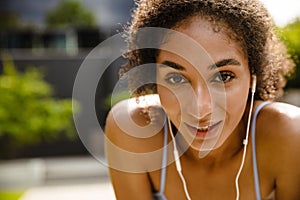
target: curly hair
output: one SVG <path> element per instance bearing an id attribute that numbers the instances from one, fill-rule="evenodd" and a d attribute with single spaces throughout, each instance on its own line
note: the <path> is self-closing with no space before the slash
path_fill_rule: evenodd
<path id="1" fill-rule="evenodd" d="M 268 100 L 273 100 L 279 97 L 283 94 L 283 88 L 286 83 L 286 79 L 291 73 L 295 65 L 288 55 L 285 47 L 274 33 L 275 26 L 270 15 L 260 1 L 256 0 L 160 0 L 141 0 L 136 2 L 137 6 L 133 13 L 133 20 L 127 30 L 127 40 L 129 47 L 129 51 L 124 55 L 128 60 L 127 64 L 122 67 L 120 71 L 121 76 L 133 68 L 140 65 L 148 63 L 156 63 L 156 59 L 158 54 L 158 49 L 139 49 L 138 35 L 137 33 L 140 28 L 149 27 L 157 27 L 173 29 L 177 26 L 182 25 L 189 19 L 195 16 L 199 16 L 207 20 L 217 27 L 216 32 L 223 28 L 228 29 L 234 36 L 229 36 L 240 44 L 248 59 L 249 67 L 250 72 L 257 74 L 257 92 L 255 99 Z M 156 87 L 155 80 L 149 80 L 150 83 L 134 89 L 133 94 L 140 95 L 157 92 Z M 144 75 L 140 74 L 136 76 L 129 77 L 129 84 L 132 88 L 139 83 L 144 82 L 146 78 L 150 79 L 149 73 L 156 73 L 153 68 L 146 71 Z"/>

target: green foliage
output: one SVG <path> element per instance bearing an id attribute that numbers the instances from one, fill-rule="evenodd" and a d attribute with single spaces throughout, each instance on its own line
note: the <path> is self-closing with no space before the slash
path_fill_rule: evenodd
<path id="1" fill-rule="evenodd" d="M 20 199 L 21 195 L 22 197 L 23 192 L 17 191 L 0 191 L 0 200 L 16 200 Z"/>
<path id="2" fill-rule="evenodd" d="M 49 139 L 54 138 L 59 135 L 63 131 L 70 135 L 74 135 L 74 128 L 72 120 L 72 103 L 70 99 L 58 100 L 52 97 L 53 93 L 53 89 L 47 82 L 43 80 L 43 73 L 36 68 L 29 68 L 23 73 L 21 73 L 15 69 L 13 61 L 6 53 L 2 57 L 4 70 L 2 75 L 0 75 L 0 137 L 10 138 L 22 144 L 37 142 L 42 139 Z"/>
<path id="3" fill-rule="evenodd" d="M 294 75 L 287 85 L 290 87 L 300 87 L 300 18 L 298 18 L 284 27 L 283 28 L 279 28 L 278 33 L 280 39 L 284 42 L 287 47 L 289 53 L 296 64 L 296 69 Z"/>
<path id="4" fill-rule="evenodd" d="M 109 109 L 119 102 L 123 100 L 131 98 L 131 95 L 129 91 L 120 91 L 122 92 L 117 92 L 109 95 L 104 101 L 104 106 Z"/>
<path id="5" fill-rule="evenodd" d="M 70 27 L 74 28 L 87 27 L 91 27 L 95 26 L 95 18 L 92 12 L 86 10 L 80 2 L 73 0 L 64 0 L 52 11 L 47 15 L 46 20 L 47 25 L 52 28 L 57 28 L 61 27 L 66 28 Z"/>
<path id="6" fill-rule="evenodd" d="M 16 14 L 15 14 L 11 12 L 1 12 L 0 15 L 0 19 L 1 29 L 15 29 L 21 26 L 19 22 L 19 20 Z"/>

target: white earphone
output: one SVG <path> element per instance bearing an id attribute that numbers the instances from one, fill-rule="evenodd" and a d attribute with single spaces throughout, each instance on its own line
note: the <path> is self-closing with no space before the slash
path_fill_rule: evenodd
<path id="1" fill-rule="evenodd" d="M 183 186 L 186 198 L 189 200 L 191 200 L 187 187 L 187 185 L 184 177 L 182 173 L 182 170 L 180 160 L 179 154 L 177 148 L 176 141 L 172 130 L 171 123 L 169 118 L 167 118 L 169 128 L 171 137 L 173 142 L 173 153 L 175 161 L 176 169 L 178 173 L 179 177 L 180 176 Z"/>
<path id="2" fill-rule="evenodd" d="M 256 88 L 257 78 L 255 74 L 253 74 L 252 77 L 252 85 L 251 92 L 254 93 L 256 92 Z"/>
<path id="3" fill-rule="evenodd" d="M 252 74 L 252 79 L 251 96 L 250 107 L 249 111 L 247 124 L 246 135 L 245 139 L 243 141 L 244 147 L 242 159 L 241 164 L 235 179 L 236 193 L 236 200 L 240 199 L 239 198 L 239 188 L 238 181 L 242 170 L 244 165 L 247 149 L 249 134 L 252 113 L 254 101 L 254 95 L 256 91 L 256 88 L 257 78 L 255 74 L 253 76 Z"/>
<path id="4" fill-rule="evenodd" d="M 248 117 L 246 133 L 246 136 L 243 142 L 244 147 L 243 152 L 242 160 L 237 174 L 235 179 L 236 195 L 236 200 L 239 200 L 239 186 L 238 181 L 245 162 L 245 157 L 246 157 L 248 141 L 250 126 L 251 119 L 254 101 L 254 95 L 256 91 L 257 76 L 253 73 L 252 78 L 251 96 L 250 107 Z M 182 171 L 179 154 L 177 148 L 176 141 L 174 136 L 169 118 L 167 118 L 169 128 L 171 137 L 173 142 L 173 146 L 174 148 L 173 153 L 175 161 L 176 168 L 179 176 L 180 176 L 183 186 L 186 198 L 189 200 L 191 200 L 191 198 L 188 191 L 186 182 L 182 173 Z"/>

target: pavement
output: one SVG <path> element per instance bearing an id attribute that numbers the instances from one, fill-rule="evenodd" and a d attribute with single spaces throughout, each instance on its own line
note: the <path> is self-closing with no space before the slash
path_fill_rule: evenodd
<path id="1" fill-rule="evenodd" d="M 68 185 L 52 186 L 34 187 L 27 190 L 24 194 L 19 200 L 115 200 L 112 187 L 110 183 L 95 183 L 93 184 L 88 184 Z"/>
<path id="2" fill-rule="evenodd" d="M 99 200 L 115 200 L 113 189 L 109 179 L 107 167 L 102 164 L 92 157 L 88 156 L 83 156 L 81 157 L 69 157 L 47 158 L 42 158 L 24 159 L 8 161 L 0 161 L 0 190 L 18 190 L 25 191 L 19 200 Z"/>

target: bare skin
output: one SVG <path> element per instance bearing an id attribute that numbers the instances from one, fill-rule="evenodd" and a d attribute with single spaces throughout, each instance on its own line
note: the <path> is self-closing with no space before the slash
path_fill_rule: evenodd
<path id="1" fill-rule="evenodd" d="M 180 158 L 185 179 L 192 199 L 235 199 L 236 195 L 234 181 L 241 162 L 243 148 L 242 141 L 245 136 L 249 107 L 248 92 L 251 87 L 251 80 L 247 60 L 242 50 L 236 42 L 229 40 L 225 32 L 214 33 L 209 23 L 197 17 L 183 27 L 177 27 L 177 30 L 191 37 L 207 50 L 212 59 L 200 60 L 196 67 L 177 56 L 167 52 L 160 52 L 157 60 L 158 64 L 174 63 L 184 68 L 184 70 L 172 67 L 157 67 L 158 91 L 161 104 L 156 102 L 146 106 L 152 108 L 162 115 L 161 109 L 164 110 L 176 128 L 180 130 L 183 140 L 189 142 L 190 138 L 189 132 L 185 129 L 180 128 L 180 123 L 197 121 L 199 127 L 204 127 L 212 118 L 212 111 L 217 112 L 217 120 L 222 119 L 223 126 L 216 130 L 221 130 L 218 137 L 214 141 L 214 145 L 205 157 L 199 158 L 199 152 L 205 140 L 202 133 L 193 139 L 189 147 Z M 153 133 L 153 126 L 160 126 L 160 122 L 149 123 L 150 119 L 148 115 L 143 114 L 144 107 L 131 100 L 127 100 L 114 107 L 107 118 L 106 131 L 106 150 L 108 161 L 111 165 L 110 174 L 115 191 L 117 199 L 152 199 L 152 191 L 159 191 L 160 185 L 160 169 L 148 168 L 154 162 L 161 163 L 161 156 L 155 160 L 146 156 L 142 159 L 131 158 L 125 153 L 116 153 L 112 144 L 128 152 L 141 153 L 148 153 L 163 148 L 163 130 Z M 293 200 L 300 199 L 300 170 L 299 144 L 300 140 L 300 108 L 287 104 L 274 102 L 264 107 L 259 114 L 257 121 L 256 134 L 256 141 L 257 159 L 262 199 L 270 199 L 275 197 L 280 200 Z M 239 180 L 240 192 L 240 199 L 251 200 L 255 198 L 251 152 L 251 145 L 248 145 L 245 164 Z M 165 192 L 167 199 L 185 199 L 183 187 L 173 162 L 168 165 Z M 146 128 L 141 132 L 145 137 L 139 137 L 139 133 L 128 133 L 117 121 L 128 115 L 136 125 Z M 226 95 L 226 104 L 219 103 L 208 91 L 208 87 L 217 87 L 220 82 L 221 77 Z M 191 104 L 175 92 L 184 90 L 187 83 L 201 103 Z M 238 62 L 230 62 L 211 71 L 206 68 L 223 59 L 233 59 Z M 168 148 L 168 158 L 172 159 L 172 148 Z M 254 101 L 254 110 L 262 101 Z M 175 109 L 181 106 L 190 105 L 182 109 Z M 162 121 L 163 116 L 156 116 L 158 120 Z M 204 74 L 199 75 L 198 71 Z"/>

